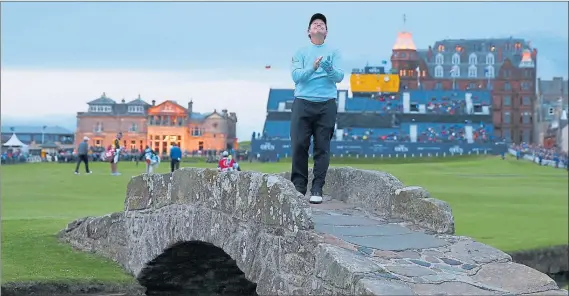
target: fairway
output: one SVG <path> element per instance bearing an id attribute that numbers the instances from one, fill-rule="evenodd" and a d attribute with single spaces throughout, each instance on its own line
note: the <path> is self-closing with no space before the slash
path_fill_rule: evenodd
<path id="1" fill-rule="evenodd" d="M 2 282 L 25 281 L 82 280 L 119 281 L 132 281 L 132 278 L 112 263 L 92 255 L 72 251 L 70 247 L 58 243 L 54 235 L 77 217 L 101 215 L 122 210 L 127 184 L 131 176 L 144 172 L 144 166 L 124 162 L 119 165 L 122 176 L 116 177 L 110 176 L 108 163 L 91 163 L 93 175 L 73 175 L 74 164 L 62 164 L 48 163 L 5 166 L 1 167 L 2 207 Z M 332 159 L 332 165 L 349 166 L 365 169 L 387 171 L 400 179 L 407 185 L 417 185 L 425 187 L 434 197 L 450 202 L 454 214 L 457 234 L 468 236 L 506 251 L 535 248 L 568 243 L 568 179 L 566 171 L 543 167 L 528 162 L 509 159 L 504 161 L 496 157 L 481 158 L 465 158 L 442 162 L 400 163 L 374 161 L 365 159 L 349 161 L 342 159 Z M 290 162 L 264 164 L 252 163 L 241 163 L 244 170 L 254 170 L 271 173 L 290 170 Z M 215 167 L 215 164 L 197 163 L 182 163 L 182 166 Z M 167 172 L 169 164 L 163 163 L 158 172 Z"/>

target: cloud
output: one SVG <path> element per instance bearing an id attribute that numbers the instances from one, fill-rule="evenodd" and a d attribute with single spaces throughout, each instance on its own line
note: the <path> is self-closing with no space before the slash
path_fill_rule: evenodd
<path id="1" fill-rule="evenodd" d="M 227 109 L 231 112 L 236 112 L 238 117 L 238 138 L 247 139 L 253 131 L 261 132 L 265 119 L 268 94 L 270 88 L 294 88 L 287 69 L 261 69 L 208 69 L 189 71 L 146 71 L 124 70 L 45 70 L 23 69 L 2 69 L 1 84 L 1 92 L 2 104 L 1 113 L 3 121 L 20 122 L 29 119 L 33 122 L 43 121 L 68 127 L 76 124 L 68 122 L 76 112 L 86 110 L 88 101 L 98 98 L 103 92 L 118 102 L 123 98 L 127 101 L 134 99 L 139 95 L 149 103 L 153 100 L 160 102 L 167 100 L 174 100 L 185 107 L 191 98 L 194 102 L 194 109 L 198 112 L 210 112 L 214 110 Z M 342 84 L 345 88 L 348 79 L 348 74 Z"/>

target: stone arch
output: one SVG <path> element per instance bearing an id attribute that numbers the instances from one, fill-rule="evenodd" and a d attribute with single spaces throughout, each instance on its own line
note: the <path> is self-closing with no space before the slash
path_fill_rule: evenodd
<path id="1" fill-rule="evenodd" d="M 137 281 L 147 289 L 146 295 L 234 295 L 257 296 L 256 290 L 257 284 L 247 280 L 244 273 L 237 265 L 235 260 L 220 248 L 204 241 L 188 241 L 175 244 L 147 264 L 138 275 Z"/>
<path id="2" fill-rule="evenodd" d="M 232 172 L 222 173 L 209 169 L 183 168 L 171 174 L 152 174 L 133 177 L 127 187 L 124 211 L 101 217 L 88 217 L 72 222 L 59 234 L 76 248 L 93 251 L 118 263 L 137 279 L 146 277 L 143 270 L 157 258 L 163 258 L 164 253 L 184 242 L 201 241 L 222 250 L 235 261 L 235 265 L 243 272 L 247 280 L 257 284 L 257 293 L 261 295 L 278 295 L 305 294 L 309 286 L 305 279 L 310 278 L 315 265 L 314 249 L 319 245 L 315 238 L 310 206 L 295 189 L 293 184 L 279 176 L 254 172 Z"/>

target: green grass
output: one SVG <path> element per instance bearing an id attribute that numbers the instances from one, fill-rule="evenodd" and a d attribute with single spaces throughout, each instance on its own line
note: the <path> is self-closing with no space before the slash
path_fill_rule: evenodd
<path id="1" fill-rule="evenodd" d="M 506 251 L 535 248 L 567 243 L 568 235 L 568 194 L 567 172 L 538 166 L 527 162 L 490 158 L 458 158 L 447 161 L 432 159 L 418 163 L 414 160 L 387 160 L 373 163 L 368 159 L 349 160 L 343 159 L 332 159 L 332 165 L 348 165 L 363 169 L 384 170 L 395 175 L 408 185 L 419 185 L 428 189 L 434 197 L 451 203 L 455 217 L 457 235 L 469 236 Z M 137 167 L 131 163 L 121 163 L 120 168 L 123 175 L 119 177 L 110 177 L 108 163 L 92 163 L 93 175 L 72 175 L 74 164 L 55 164 L 47 163 L 6 166 L 1 167 L 2 205 L 2 282 L 23 281 L 50 281 L 67 280 L 132 281 L 132 278 L 114 264 L 90 254 L 72 251 L 70 247 L 57 242 L 55 234 L 69 222 L 79 217 L 99 215 L 122 210 L 127 183 L 131 176 L 143 172 L 143 166 Z M 290 162 L 284 161 L 280 163 L 260 164 L 241 163 L 244 169 L 268 172 L 282 172 L 290 169 Z M 211 167 L 215 165 L 202 163 L 183 163 L 188 166 Z M 167 164 L 162 164 L 159 170 L 164 173 L 168 170 Z"/>

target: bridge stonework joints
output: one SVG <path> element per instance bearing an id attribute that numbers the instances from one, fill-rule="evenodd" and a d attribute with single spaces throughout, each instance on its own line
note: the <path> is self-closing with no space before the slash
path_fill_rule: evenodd
<path id="1" fill-rule="evenodd" d="M 58 234 L 61 240 L 80 250 L 92 252 L 115 261 L 149 290 L 193 291 L 207 279 L 227 279 L 210 290 L 218 294 L 255 289 L 258 295 L 317 295 L 332 294 L 355 295 L 526 295 L 568 295 L 545 274 L 511 261 L 511 257 L 503 252 L 468 238 L 454 235 L 454 221 L 450 205 L 434 198 L 422 187 L 406 187 L 395 177 L 387 173 L 346 168 L 331 168 L 326 179 L 325 202 L 320 205 L 309 205 L 306 199 L 294 189 L 286 174 L 264 174 L 256 172 L 233 172 L 221 173 L 208 169 L 184 168 L 173 173 L 135 176 L 129 183 L 123 211 L 99 217 L 85 217 L 72 222 Z M 241 284 L 245 279 L 257 285 Z"/>

